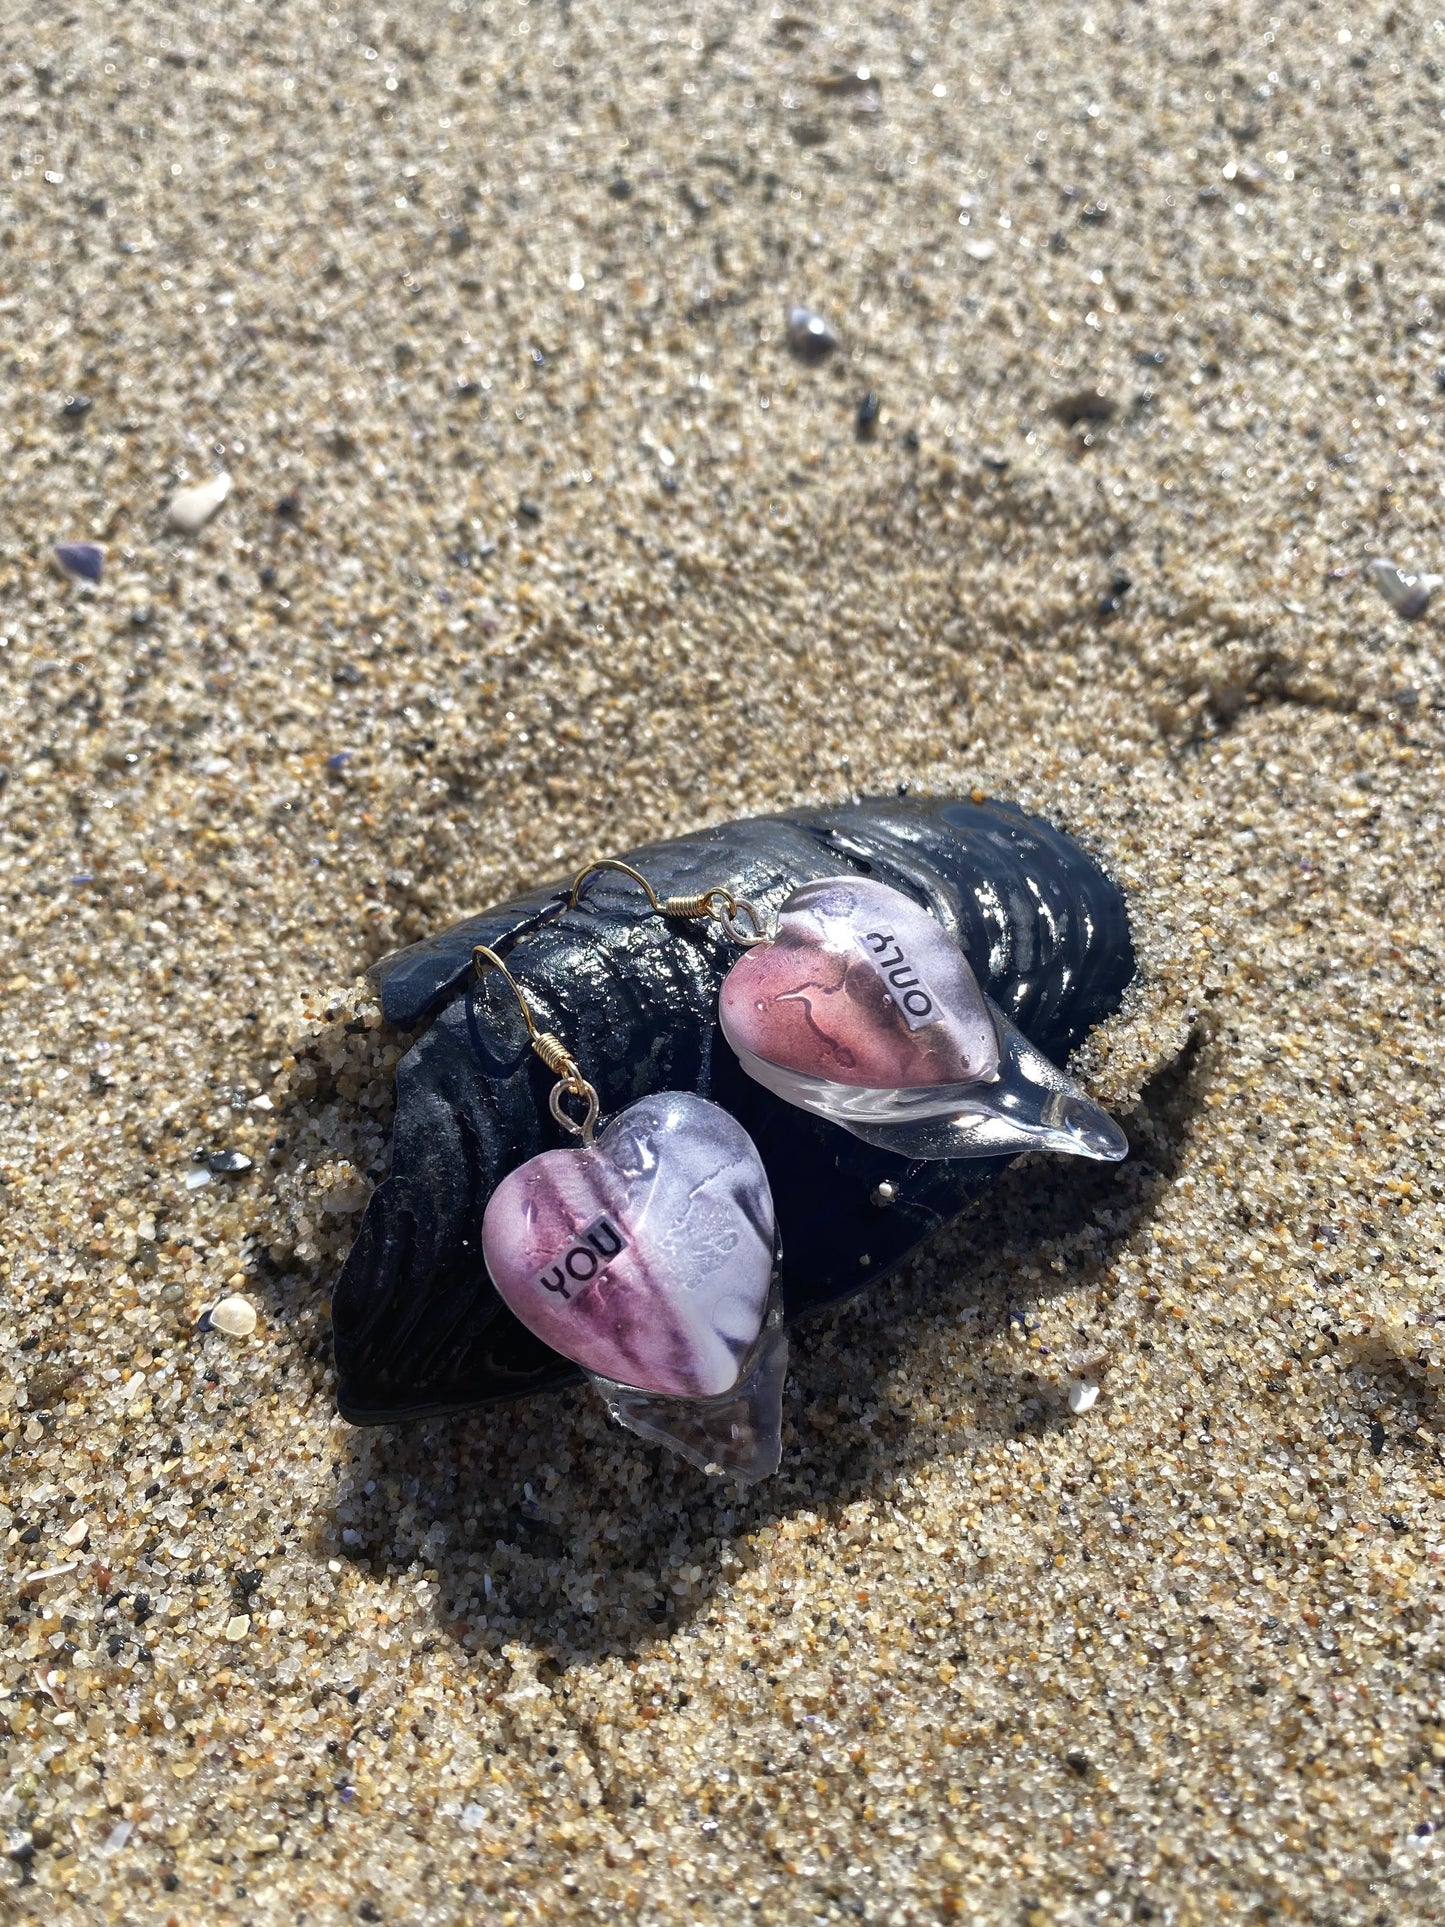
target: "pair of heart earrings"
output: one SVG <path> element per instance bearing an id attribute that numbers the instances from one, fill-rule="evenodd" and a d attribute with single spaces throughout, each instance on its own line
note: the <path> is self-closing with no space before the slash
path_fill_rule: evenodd
<path id="1" fill-rule="evenodd" d="M 523 990 L 497 952 L 479 944 L 472 955 L 477 974 L 499 969 L 519 1001 L 532 1049 L 557 1079 L 548 1100 L 554 1121 L 580 1143 L 535 1156 L 503 1178 L 483 1213 L 483 1256 L 497 1291 L 525 1326 L 594 1379 L 614 1419 L 709 1470 L 752 1481 L 776 1471 L 781 1451 L 781 1400 L 788 1348 L 776 1286 L 777 1236 L 769 1179 L 751 1138 L 728 1112 L 691 1092 L 664 1091 L 628 1105 L 598 1134 L 599 1096 L 558 1036 L 538 1030 Z M 579 872 L 567 903 L 574 908 L 592 875 L 617 870 L 640 884 L 652 912 L 665 918 L 710 920 L 743 952 L 721 984 L 718 1023 L 746 1073 L 787 1102 L 831 1120 L 868 1142 L 911 1159 L 1003 1156 L 1034 1147 L 1114 1161 L 1127 1150 L 1122 1132 L 1076 1085 L 1030 1045 L 985 995 L 960 947 L 928 911 L 892 888 L 861 876 L 815 880 L 791 892 L 770 928 L 754 905 L 720 886 L 690 896 L 662 898 L 632 866 L 611 858 Z"/>

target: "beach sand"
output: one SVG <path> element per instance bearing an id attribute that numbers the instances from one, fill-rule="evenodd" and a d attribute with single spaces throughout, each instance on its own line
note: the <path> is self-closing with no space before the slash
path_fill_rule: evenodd
<path id="1" fill-rule="evenodd" d="M 9 171 L 0 192 L 0 759 L 5 1008 L 1 1129 L 1 1917 L 30 1923 L 647 1922 L 1418 1923 L 1445 1916 L 1445 1446 L 1440 1029 L 1441 675 L 1438 610 L 1404 622 L 1360 570 L 1371 555 L 1441 564 L 1441 33 L 1419 9 L 1190 7 L 692 11 L 418 2 L 404 11 L 11 4 L 2 94 Z M 360 976 L 385 951 L 589 857 L 732 815 L 898 786 L 1013 798 L 1075 833 L 1127 887 L 1143 975 L 1078 1065 L 1135 1147 L 1117 1171 L 1029 1159 L 892 1281 L 796 1333 L 781 1476 L 752 1491 L 712 1483 L 610 1426 L 580 1389 L 412 1430 L 353 1431 L 334 1417 L 327 1294 L 388 1148 L 393 1037 Z M 167 525 L 172 491 L 224 471 L 232 493 L 197 534 Z M 786 308 L 819 310 L 841 345 L 817 366 L 788 353 Z M 62 581 L 48 551 L 66 538 L 106 545 L 100 586 Z M 258 1314 L 249 1337 L 197 1325 L 229 1293 Z"/>

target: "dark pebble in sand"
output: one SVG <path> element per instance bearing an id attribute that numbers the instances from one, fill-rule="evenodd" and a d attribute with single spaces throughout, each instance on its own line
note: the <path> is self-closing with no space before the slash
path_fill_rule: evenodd
<path id="1" fill-rule="evenodd" d="M 1053 405 L 1052 414 L 1067 427 L 1084 423 L 1100 423 L 1110 421 L 1116 412 L 1116 403 L 1097 389 L 1082 389 L 1060 399 Z"/>
<path id="2" fill-rule="evenodd" d="M 535 502 L 527 498 L 523 498 L 518 501 L 517 510 L 518 514 L 528 520 L 535 522 L 540 521 L 542 512 L 540 506 Z"/>
<path id="3" fill-rule="evenodd" d="M 206 1159 L 207 1168 L 214 1174 L 223 1175 L 242 1173 L 252 1168 L 253 1160 L 245 1153 L 232 1149 L 211 1153 Z"/>
<path id="4" fill-rule="evenodd" d="M 1116 571 L 1112 577 L 1109 592 L 1098 600 L 1097 611 L 1100 617 L 1108 617 L 1117 612 L 1124 598 L 1133 586 L 1131 578 L 1121 571 Z"/>
<path id="5" fill-rule="evenodd" d="M 856 414 L 855 423 L 857 437 L 861 440 L 871 439 L 879 416 L 881 406 L 878 395 L 870 391 L 859 402 Z"/>
<path id="6" fill-rule="evenodd" d="M 88 414 L 92 406 L 91 399 L 82 395 L 77 394 L 66 397 L 61 410 L 62 417 L 70 421 L 79 421 Z"/>

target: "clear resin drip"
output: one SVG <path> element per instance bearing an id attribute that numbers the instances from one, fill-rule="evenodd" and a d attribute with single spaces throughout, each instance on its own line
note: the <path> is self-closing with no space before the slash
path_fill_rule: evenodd
<path id="1" fill-rule="evenodd" d="M 663 1444 L 709 1475 L 751 1483 L 775 1474 L 781 1459 L 782 1399 L 788 1356 L 788 1343 L 780 1301 L 775 1290 L 764 1326 L 734 1388 L 712 1399 L 680 1399 L 650 1394 L 591 1373 L 612 1419 L 650 1442 Z"/>
<path id="2" fill-rule="evenodd" d="M 1123 1160 L 1129 1147 L 1123 1131 L 1081 1086 L 1027 1041 L 990 1000 L 984 999 L 998 1036 L 998 1072 L 990 1079 L 921 1088 L 870 1089 L 836 1083 L 779 1067 L 733 1044 L 745 1071 L 785 1101 L 832 1121 L 868 1143 L 911 1159 L 957 1159 L 1015 1155 L 1030 1148 L 1110 1162 Z"/>

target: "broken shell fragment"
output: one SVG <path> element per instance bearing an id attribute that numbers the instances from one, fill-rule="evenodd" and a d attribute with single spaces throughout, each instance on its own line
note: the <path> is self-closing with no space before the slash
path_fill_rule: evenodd
<path id="1" fill-rule="evenodd" d="M 188 534 L 197 533 L 212 517 L 228 496 L 232 483 L 230 475 L 222 470 L 202 483 L 180 489 L 171 498 L 168 509 L 168 519 L 172 527 Z"/>
<path id="2" fill-rule="evenodd" d="M 206 1161 L 208 1168 L 213 1174 L 220 1175 L 240 1174 L 252 1168 L 253 1160 L 250 1156 L 236 1149 L 229 1149 L 209 1154 Z"/>
<path id="3" fill-rule="evenodd" d="M 104 550 L 100 545 L 82 541 L 77 542 L 63 541 L 54 545 L 52 553 L 56 566 L 66 576 L 96 583 L 101 579 L 104 561 Z"/>
<path id="4" fill-rule="evenodd" d="M 257 1315 L 255 1309 L 247 1299 L 237 1293 L 221 1299 L 210 1311 L 210 1322 L 213 1328 L 231 1337 L 246 1337 L 256 1329 Z"/>
<path id="5" fill-rule="evenodd" d="M 1385 558 L 1374 558 L 1367 565 L 1367 572 L 1386 601 L 1404 620 L 1414 620 L 1424 614 L 1435 592 L 1445 580 L 1440 574 L 1416 574 Z"/>
<path id="6" fill-rule="evenodd" d="M 788 308 L 787 319 L 788 344 L 793 353 L 803 360 L 814 363 L 822 361 L 839 346 L 838 338 L 823 317 L 805 306 L 795 305 Z"/>

